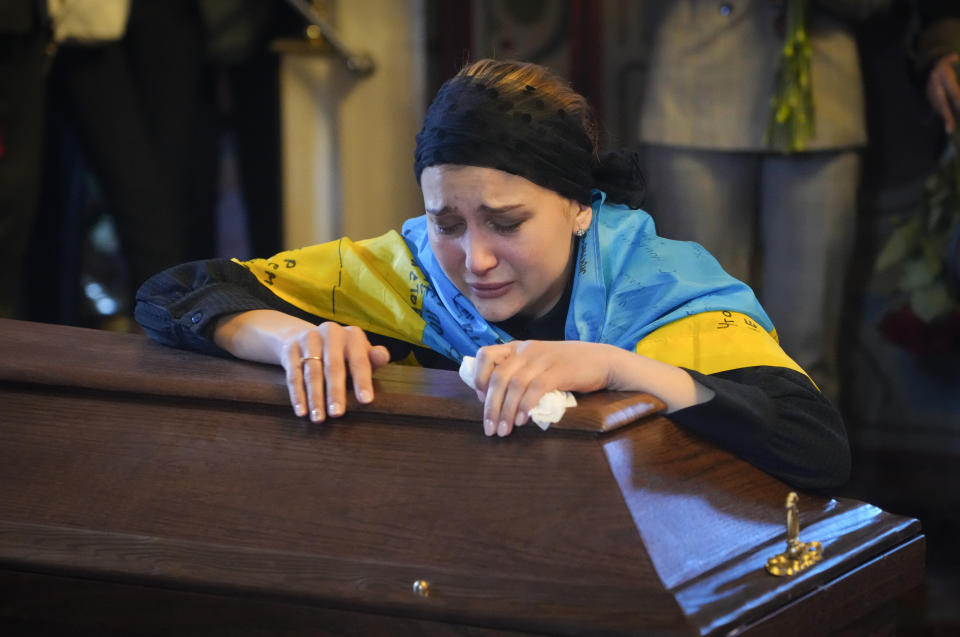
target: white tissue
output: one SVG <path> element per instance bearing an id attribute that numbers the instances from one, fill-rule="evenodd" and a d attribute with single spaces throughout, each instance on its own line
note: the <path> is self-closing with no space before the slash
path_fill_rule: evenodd
<path id="1" fill-rule="evenodd" d="M 548 429 L 550 425 L 559 421 L 568 407 L 573 407 L 577 405 L 577 401 L 571 392 L 554 390 L 544 395 L 538 403 L 529 413 L 531 419 L 543 430 Z M 462 380 L 473 389 L 475 389 L 476 361 L 475 357 L 465 356 L 459 369 L 459 374 Z"/>

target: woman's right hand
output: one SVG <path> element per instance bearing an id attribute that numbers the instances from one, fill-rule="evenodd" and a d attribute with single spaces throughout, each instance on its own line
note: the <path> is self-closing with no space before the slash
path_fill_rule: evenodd
<path id="1" fill-rule="evenodd" d="M 359 403 L 370 403 L 374 397 L 372 378 L 373 371 L 387 364 L 390 358 L 388 350 L 382 346 L 372 346 L 363 330 L 357 327 L 340 325 L 334 322 L 326 322 L 294 334 L 281 343 L 280 362 L 285 371 L 290 400 L 296 415 L 301 417 L 309 414 L 311 422 L 323 422 L 327 416 L 338 417 L 346 411 L 346 384 L 348 372 L 353 382 L 353 391 Z"/>
<path id="2" fill-rule="evenodd" d="M 270 364 L 279 364 L 284 368 L 290 400 L 296 414 L 301 417 L 307 415 L 315 422 L 342 415 L 346 406 L 346 381 L 348 372 L 352 377 L 355 395 L 360 403 L 368 403 L 373 400 L 372 372 L 390 361 L 389 351 L 383 346 L 372 346 L 362 329 L 329 322 L 316 325 L 302 319 L 275 310 L 261 309 L 225 315 L 216 321 L 212 334 L 215 344 L 238 358 Z"/>

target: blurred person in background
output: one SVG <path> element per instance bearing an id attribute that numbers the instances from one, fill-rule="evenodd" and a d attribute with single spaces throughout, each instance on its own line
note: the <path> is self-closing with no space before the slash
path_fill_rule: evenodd
<path id="1" fill-rule="evenodd" d="M 268 49 L 269 41 L 279 33 L 303 28 L 287 5 L 269 0 L 203 0 L 79 2 L 75 0 L 46 0 L 33 4 L 32 24 L 37 62 L 30 68 L 18 60 L 19 82 L 32 90 L 18 92 L 20 103 L 32 95 L 30 105 L 3 116 L 6 127 L 31 140 L 15 144 L 20 155 L 31 154 L 17 164 L 22 172 L 32 165 L 32 179 L 0 176 L 0 196 L 21 191 L 15 228 L 4 215 L 3 240 L 10 265 L 4 314 L 43 321 L 128 328 L 134 290 L 149 274 L 179 261 L 213 257 L 217 252 L 217 191 L 221 153 L 231 153 L 238 159 L 243 211 L 230 210 L 232 227 L 239 226 L 241 239 L 264 251 L 280 250 L 280 202 L 278 58 Z M 220 144 L 226 128 L 233 131 L 226 146 Z"/>
<path id="2" fill-rule="evenodd" d="M 853 24 L 889 6 L 891 0 L 853 1 L 692 0 L 688 2 L 650 1 L 650 68 L 640 120 L 640 140 L 646 148 L 645 168 L 652 183 L 649 206 L 664 237 L 697 241 L 713 253 L 728 272 L 752 285 L 777 326 L 779 338 L 833 402 L 839 393 L 837 350 L 845 274 L 854 235 L 860 167 L 859 149 L 866 143 L 862 82 Z M 813 124 L 808 133 L 779 138 L 771 134 L 772 100 L 797 89 L 782 80 L 783 67 L 801 62 L 806 53 L 812 110 L 801 124 Z M 791 42 L 789 58 L 784 58 L 785 42 Z"/>
<path id="3" fill-rule="evenodd" d="M 92 268 L 84 250 L 87 233 L 97 214 L 108 213 L 118 240 L 116 248 L 127 271 L 113 290 L 116 305 L 128 304 L 134 288 L 157 267 L 210 254 L 214 248 L 214 212 L 217 151 L 214 86 L 204 56 L 204 32 L 196 0 L 132 0 L 119 39 L 95 41 L 61 38 L 48 79 L 47 138 L 44 153 L 44 189 L 23 281 L 28 319 L 79 324 L 81 273 Z M 57 13 L 51 13 L 56 38 Z M 44 253 L 43 260 L 29 257 Z"/>

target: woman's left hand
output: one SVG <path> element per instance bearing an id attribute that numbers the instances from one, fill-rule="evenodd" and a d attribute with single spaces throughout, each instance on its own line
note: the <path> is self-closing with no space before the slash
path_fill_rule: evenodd
<path id="1" fill-rule="evenodd" d="M 608 388 L 610 384 L 609 363 L 616 348 L 606 345 L 577 341 L 514 341 L 509 343 L 484 347 L 478 351 L 475 381 L 478 393 L 484 401 L 484 430 L 486 435 L 506 436 L 517 426 L 525 424 L 529 419 L 529 411 L 534 408 L 545 394 L 553 390 L 588 392 Z"/>
<path id="2" fill-rule="evenodd" d="M 545 394 L 553 390 L 587 392 L 604 389 L 647 392 L 657 397 L 665 403 L 668 413 L 713 399 L 714 392 L 697 381 L 682 368 L 611 345 L 579 341 L 514 341 L 509 343 L 484 347 L 478 350 L 475 383 L 478 395 L 484 402 L 484 430 L 487 435 L 509 436 L 515 426 L 525 424 L 529 419 L 529 413 Z"/>

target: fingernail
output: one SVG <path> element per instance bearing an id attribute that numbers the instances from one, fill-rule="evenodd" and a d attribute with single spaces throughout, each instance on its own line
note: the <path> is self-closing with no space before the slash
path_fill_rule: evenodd
<path id="1" fill-rule="evenodd" d="M 486 436 L 492 436 L 496 431 L 496 427 L 494 422 L 490 419 L 484 419 L 484 431 Z"/>
<path id="2" fill-rule="evenodd" d="M 497 430 L 498 435 L 502 437 L 507 435 L 507 430 L 508 424 L 506 420 L 501 420 L 498 426 L 498 432 Z"/>
<path id="3" fill-rule="evenodd" d="M 371 402 L 372 398 L 371 392 L 364 390 L 360 390 L 358 398 L 361 403 L 367 403 Z"/>
<path id="4" fill-rule="evenodd" d="M 311 412 L 310 417 L 311 415 L 311 420 L 315 422 L 319 422 L 323 420 L 323 415 L 320 410 L 315 408 Z"/>
<path id="5" fill-rule="evenodd" d="M 525 420 L 525 415 L 523 411 L 518 411 L 517 415 L 514 422 L 515 426 L 521 426 L 524 424 Z"/>
<path id="6" fill-rule="evenodd" d="M 339 416 L 342 412 L 342 408 L 340 404 L 336 402 L 331 402 L 328 406 L 328 413 L 333 416 Z"/>
<path id="7" fill-rule="evenodd" d="M 306 413 L 306 411 L 305 407 L 301 404 L 296 404 L 294 407 L 295 415 L 299 417 L 303 417 Z"/>

